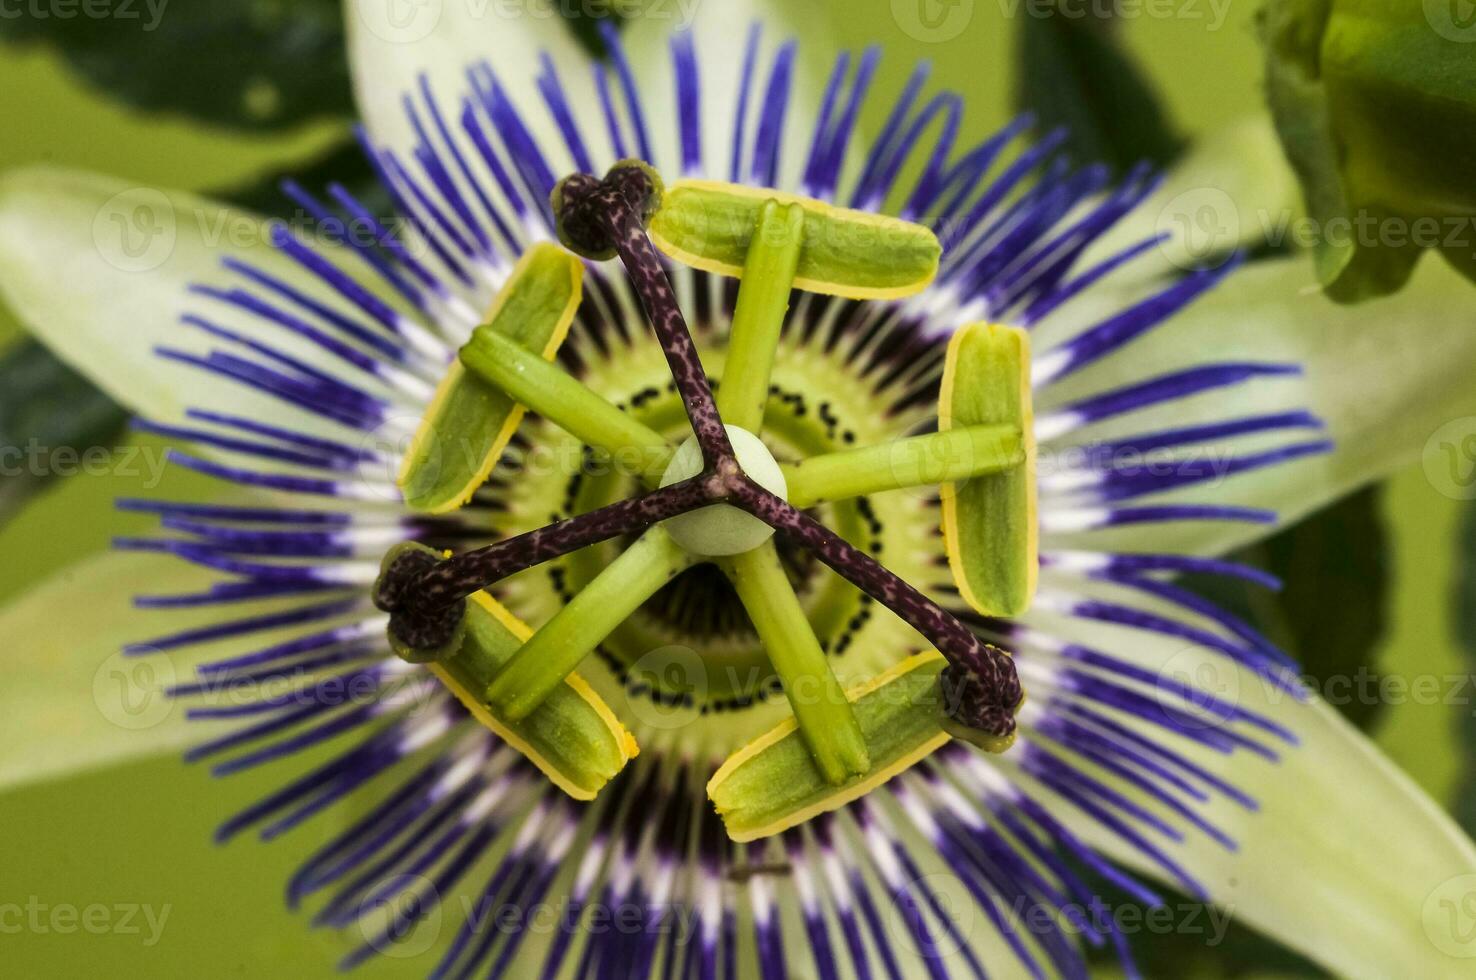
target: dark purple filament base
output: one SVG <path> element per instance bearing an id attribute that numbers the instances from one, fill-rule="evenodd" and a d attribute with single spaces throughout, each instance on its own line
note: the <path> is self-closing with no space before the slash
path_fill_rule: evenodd
<path id="1" fill-rule="evenodd" d="M 706 376 L 659 256 L 644 229 L 659 200 L 660 186 L 646 166 L 622 162 L 602 181 L 583 173 L 562 180 L 553 197 L 561 238 L 571 249 L 593 258 L 622 257 L 667 359 L 704 458 L 703 474 L 437 563 L 410 552 L 382 574 L 374 599 L 391 616 L 390 630 L 402 642 L 417 649 L 442 646 L 456 633 L 467 597 L 515 573 L 613 537 L 634 533 L 671 517 L 717 503 L 729 503 L 752 514 L 805 549 L 922 634 L 949 662 L 943 678 L 948 715 L 966 726 L 1000 738 L 1012 734 L 1023 692 L 1011 657 L 979 639 L 952 615 L 871 557 L 744 474 L 729 441 Z"/>

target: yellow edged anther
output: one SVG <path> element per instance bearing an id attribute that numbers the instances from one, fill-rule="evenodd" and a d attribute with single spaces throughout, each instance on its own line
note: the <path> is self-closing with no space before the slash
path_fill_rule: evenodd
<path id="1" fill-rule="evenodd" d="M 534 632 L 483 591 L 467 600 L 465 639 L 458 653 L 429 667 L 477 720 L 526 757 L 556 785 L 577 800 L 589 800 L 640 751 L 635 739 L 596 692 L 578 674 L 571 674 L 528 716 L 514 723 L 497 717 L 479 696 L 496 673 Z"/>
<path id="2" fill-rule="evenodd" d="M 403 461 L 397 481 L 408 506 L 425 513 L 445 513 L 461 507 L 486 480 L 524 415 L 525 407 L 493 385 L 471 373 L 458 360 L 452 362 L 418 428 Z M 539 243 L 522 256 L 493 303 L 486 322 L 477 331 L 494 332 L 551 361 L 567 334 L 582 297 L 582 263 L 577 257 L 550 243 Z"/>
<path id="3" fill-rule="evenodd" d="M 941 496 L 945 546 L 954 581 L 963 599 L 978 612 L 993 617 L 1013 617 L 1025 612 L 1033 599 L 1038 577 L 1038 539 L 1036 464 L 1030 380 L 1030 348 L 1028 334 L 1017 328 L 979 323 L 964 327 L 952 337 L 947 352 L 939 402 L 939 431 L 960 427 L 1004 424 L 1019 432 L 1024 465 L 943 485 Z"/>
<path id="4" fill-rule="evenodd" d="M 892 299 L 913 295 L 930 283 L 936 274 L 942 248 L 931 229 L 895 217 L 838 207 L 816 200 L 771 190 L 713 181 L 681 180 L 667 189 L 660 208 L 654 213 L 649 230 L 653 243 L 673 259 L 702 270 L 742 279 L 763 207 L 770 202 L 798 206 L 803 212 L 802 242 L 792 286 L 805 291 L 856 299 Z"/>
<path id="5" fill-rule="evenodd" d="M 847 692 L 864 737 L 870 761 L 868 770 L 837 785 L 827 780 L 817 768 L 792 716 L 730 756 L 709 781 L 707 791 L 733 841 L 746 842 L 774 835 L 858 799 L 923 759 L 949 741 L 940 675 L 947 662 L 932 651 L 912 656 L 887 671 Z"/>

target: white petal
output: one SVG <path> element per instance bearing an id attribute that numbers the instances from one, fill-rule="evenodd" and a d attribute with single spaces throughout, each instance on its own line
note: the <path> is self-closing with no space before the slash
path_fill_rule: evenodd
<path id="1" fill-rule="evenodd" d="M 1179 272 L 1214 254 L 1254 246 L 1276 235 L 1282 223 L 1299 208 L 1298 188 L 1269 117 L 1257 116 L 1229 125 L 1202 138 L 1170 168 L 1158 190 L 1095 242 L 1082 259 L 1083 268 L 1158 234 L 1168 236 L 1160 247 L 1124 270 L 1123 277 L 1138 280 Z"/>
<path id="2" fill-rule="evenodd" d="M 224 645 L 210 645 L 205 652 L 127 657 L 119 652 L 124 644 L 225 619 L 220 606 L 156 611 L 132 608 L 134 591 L 162 594 L 198 591 L 210 583 L 209 576 L 174 557 L 135 553 L 110 553 L 84 559 L 33 588 L 0 611 L 0 634 L 8 637 L 6 680 L 0 691 L 0 717 L 4 718 L 4 737 L 0 739 L 0 789 L 68 775 L 174 751 L 189 742 L 202 741 L 215 730 L 200 723 L 185 723 L 183 705 L 166 697 L 163 690 L 190 677 L 190 667 L 204 657 L 229 655 Z M 231 616 L 245 616 L 267 607 L 260 602 L 231 607 Z"/>
<path id="3" fill-rule="evenodd" d="M 534 80 L 542 73 L 541 56 L 546 53 L 553 62 L 584 141 L 597 167 L 615 159 L 593 81 L 596 65 L 574 37 L 555 4 L 466 3 L 437 0 L 419 5 L 403 22 L 391 22 L 387 13 L 396 6 L 377 0 L 358 0 L 348 5 L 349 52 L 359 110 L 373 138 L 403 154 L 417 141 L 402 104 L 403 95 L 417 93 L 423 73 L 428 79 L 454 132 L 461 99 L 469 90 L 465 72 L 469 65 L 485 60 L 492 67 L 557 175 L 573 171 L 574 163 Z M 627 22 L 621 36 L 637 83 L 657 166 L 670 178 L 678 176 L 674 77 L 668 44 L 673 30 L 695 30 L 701 76 L 704 154 L 712 174 L 725 177 L 745 39 L 752 24 L 761 24 L 763 33 L 756 78 L 761 85 L 775 45 L 794 36 L 796 15 L 790 7 L 764 0 L 739 0 L 717 4 L 678 0 L 655 5 Z M 792 111 L 785 131 L 807 141 L 811 106 L 803 112 Z M 802 103 L 813 102 L 817 95 L 803 72 L 795 87 Z M 818 44 L 802 45 L 801 64 L 814 68 Z M 618 80 L 612 76 L 612 91 L 625 116 Z M 790 152 L 788 163 L 803 162 L 802 155 Z M 809 24 L 819 15 L 798 15 Z"/>
<path id="4" fill-rule="evenodd" d="M 1335 975 L 1353 977 L 1469 977 L 1476 944 L 1461 929 L 1463 912 L 1476 892 L 1476 848 L 1439 807 L 1360 733 L 1320 700 L 1304 705 L 1221 659 L 1200 655 L 1173 640 L 1111 626 L 1068 626 L 1032 615 L 1048 631 L 1107 650 L 1162 675 L 1191 681 L 1221 698 L 1267 716 L 1296 733 L 1301 745 L 1280 748 L 1282 761 L 1274 763 L 1243 751 L 1231 756 L 1172 745 L 1260 801 L 1257 813 L 1219 798 L 1202 812 L 1239 844 L 1234 853 L 1190 829 L 1187 843 L 1166 848 L 1206 887 L 1215 902 L 1241 920 L 1323 965 Z M 1157 871 L 1090 820 L 1073 820 L 1072 824 L 1118 858 L 1153 875 Z M 1122 789 L 1176 825 L 1181 822 L 1128 786 Z M 1162 741 L 1161 729 L 1139 728 Z M 1169 608 L 1150 602 L 1156 612 Z"/>
<path id="5" fill-rule="evenodd" d="M 1296 258 L 1258 263 L 1238 272 L 1182 313 L 1094 367 L 1048 390 L 1042 400 L 1045 407 L 1143 380 L 1165 372 L 1217 361 L 1288 362 L 1302 365 L 1302 376 L 1259 380 L 1135 413 L 1063 438 L 1072 444 L 1230 418 L 1304 407 L 1324 419 L 1336 448 L 1332 453 L 1229 478 L 1185 493 L 1151 498 L 1270 508 L 1284 525 L 1419 458 L 1428 445 L 1438 443 L 1441 427 L 1466 419 L 1465 435 L 1476 431 L 1476 390 L 1469 367 L 1476 359 L 1476 311 L 1468 283 L 1442 263 L 1425 261 L 1407 289 L 1394 296 L 1354 306 L 1334 305 L 1317 290 L 1309 261 Z M 1266 525 L 1199 523 L 1137 527 L 1092 535 L 1082 547 L 1144 551 L 1168 549 L 1217 554 L 1274 531 Z"/>
<path id="6" fill-rule="evenodd" d="M 796 188 L 811 138 L 820 92 L 834 47 L 823 38 L 824 19 L 818 10 L 799 4 L 781 4 L 766 0 L 732 0 L 722 3 L 694 3 L 691 22 L 699 75 L 702 146 L 705 175 L 711 179 L 728 179 L 745 47 L 751 28 L 759 26 L 759 47 L 751 86 L 746 138 L 751 143 L 767 77 L 778 46 L 790 40 L 800 38 L 790 105 L 785 124 L 784 188 Z M 682 17 L 647 16 L 630 22 L 621 35 L 646 105 L 660 167 L 670 179 L 678 176 L 678 122 L 675 111 L 675 75 L 669 48 L 673 28 L 683 29 Z"/>
<path id="7" fill-rule="evenodd" d="M 459 135 L 460 100 L 470 92 L 466 71 L 470 66 L 484 60 L 489 63 L 539 142 L 556 174 L 568 173 L 574 168 L 557 128 L 534 82 L 541 72 L 540 56 L 547 52 L 569 96 L 568 100 L 588 148 L 602 157 L 609 152 L 603 120 L 591 83 L 592 61 L 582 49 L 554 3 L 467 2 L 442 0 L 407 5 L 376 0 L 354 0 L 346 4 L 349 58 L 359 112 L 372 138 L 400 153 L 409 166 L 409 150 L 417 141 L 401 101 L 405 95 L 416 95 L 424 73 L 445 114 L 448 127 Z"/>
<path id="8" fill-rule="evenodd" d="M 158 344 L 199 354 L 222 344 L 179 322 L 186 310 L 203 314 L 217 324 L 263 339 L 337 373 L 335 366 L 296 336 L 213 301 L 190 296 L 188 284 L 235 285 L 239 278 L 220 267 L 225 256 L 246 259 L 332 306 L 339 306 L 327 292 L 269 244 L 266 219 L 184 192 L 162 190 L 77 171 L 37 168 L 9 173 L 0 179 L 0 293 L 26 326 L 47 346 L 133 412 L 156 419 L 176 421 L 186 407 L 207 407 L 299 429 L 333 433 L 335 428 L 289 405 L 199 369 L 165 361 L 153 352 Z"/>

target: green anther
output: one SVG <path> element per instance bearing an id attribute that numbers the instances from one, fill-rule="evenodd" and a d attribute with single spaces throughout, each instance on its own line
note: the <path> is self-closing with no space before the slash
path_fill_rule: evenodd
<path id="1" fill-rule="evenodd" d="M 637 421 L 566 372 L 494 332 L 479 330 L 461 351 L 460 360 L 470 372 L 535 411 L 585 443 L 609 453 L 617 465 L 650 481 L 659 480 L 675 450 L 662 435 Z"/>
<path id="2" fill-rule="evenodd" d="M 784 466 L 790 502 L 800 507 L 903 488 L 935 485 L 1002 473 L 1025 462 L 1022 433 L 1010 425 L 975 425 L 902 439 L 887 443 L 810 457 Z"/>
<path id="3" fill-rule="evenodd" d="M 856 299 L 892 299 L 916 294 L 936 276 L 942 246 L 929 228 L 893 217 L 837 207 L 818 201 L 775 191 L 710 181 L 684 180 L 669 188 L 649 227 L 656 246 L 676 260 L 708 272 L 743 278 L 763 208 L 771 201 L 799 207 L 804 213 L 803 240 L 793 285 L 801 290 Z"/>
<path id="4" fill-rule="evenodd" d="M 535 713 L 577 667 L 602 641 L 656 591 L 692 564 L 693 559 L 672 541 L 663 529 L 656 527 L 649 530 L 597 576 L 520 648 L 482 689 L 495 715 L 517 722 Z"/>
<path id="5" fill-rule="evenodd" d="M 871 760 L 861 725 L 816 636 L 783 569 L 772 541 L 761 547 L 725 560 L 721 565 L 734 586 L 783 685 L 800 732 L 808 783 L 820 779 L 830 785 L 840 785 L 869 771 Z"/>
<path id="6" fill-rule="evenodd" d="M 570 796 L 588 801 L 639 752 L 635 740 L 603 701 L 577 674 L 560 684 L 535 712 L 517 721 L 498 717 L 476 694 L 525 641 L 531 630 L 483 592 L 468 599 L 466 638 L 459 654 L 447 661 L 430 665 L 430 669 L 480 722 L 521 753 Z"/>
<path id="7" fill-rule="evenodd" d="M 716 400 L 725 423 L 758 432 L 769 396 L 770 376 L 800 258 L 805 215 L 801 206 L 769 200 L 760 207 L 757 226 L 749 246 L 732 322 L 726 366 Z"/>
<path id="8" fill-rule="evenodd" d="M 460 362 L 453 362 L 441 383 L 407 451 L 397 480 L 408 506 L 421 512 L 442 513 L 461 507 L 485 481 L 523 417 L 525 407 L 503 391 L 464 371 Z M 548 243 L 535 246 L 522 257 L 494 302 L 486 324 L 478 328 L 478 334 L 491 337 L 546 367 L 565 337 L 582 297 L 582 265 L 576 257 Z"/>
<path id="9" fill-rule="evenodd" d="M 839 784 L 825 780 L 810 760 L 810 748 L 792 718 L 784 721 L 731 756 L 708 782 L 707 791 L 734 842 L 745 842 L 774 835 L 861 797 L 946 744 L 950 737 L 943 725 L 946 716 L 940 674 L 946 662 L 935 652 L 925 652 L 903 661 L 881 675 L 848 692 L 871 761 L 868 770 Z"/>
<path id="10" fill-rule="evenodd" d="M 955 426 L 1002 424 L 1022 433 L 1025 462 L 1007 471 L 943 485 L 941 497 L 945 545 L 953 577 L 963 599 L 982 615 L 1012 618 L 1026 611 L 1034 595 L 1038 571 L 1038 526 L 1036 510 L 1036 475 L 1030 379 L 1030 351 L 1028 335 L 1020 329 L 982 324 L 966 325 L 953 336 L 948 348 L 939 401 L 939 431 L 948 432 Z"/>
<path id="11" fill-rule="evenodd" d="M 560 676 L 535 709 L 513 718 L 491 706 L 481 694 L 527 644 L 533 631 L 485 592 L 477 592 L 464 601 L 464 611 L 454 641 L 432 658 L 416 657 L 452 692 L 474 718 L 523 755 L 571 797 L 588 801 L 640 751 L 634 739 L 599 695 L 577 675 Z M 386 565 L 408 551 L 437 552 L 417 543 L 406 543 L 390 550 Z"/>

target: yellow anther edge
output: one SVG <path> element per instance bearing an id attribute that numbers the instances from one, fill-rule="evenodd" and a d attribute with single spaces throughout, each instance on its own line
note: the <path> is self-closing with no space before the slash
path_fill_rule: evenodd
<path id="1" fill-rule="evenodd" d="M 759 205 L 770 200 L 783 204 L 798 204 L 808 213 L 840 216 L 842 220 L 857 225 L 868 225 L 880 229 L 908 223 L 896 217 L 877 213 L 844 208 L 805 196 L 713 180 L 681 180 L 667 188 L 665 200 L 669 202 L 686 190 L 712 191 L 754 200 Z M 801 290 L 859 300 L 891 300 L 915 295 L 930 284 L 937 270 L 936 258 L 930 274 L 914 282 L 896 287 L 867 287 L 823 281 L 796 274 L 793 287 Z M 742 262 L 724 262 L 682 248 L 661 232 L 659 214 L 648 230 L 651 239 L 663 253 L 683 264 L 708 272 L 741 279 L 744 269 Z"/>
<path id="2" fill-rule="evenodd" d="M 822 813 L 832 811 L 860 798 L 930 755 L 951 740 L 952 736 L 941 729 L 937 735 L 919 744 L 915 749 L 886 766 L 876 769 L 855 783 L 844 787 L 815 804 L 787 815 L 782 819 L 756 829 L 727 832 L 734 842 L 743 843 L 775 835 L 809 820 Z M 706 785 L 707 796 L 713 799 L 715 791 L 729 776 L 746 762 L 797 730 L 797 723 L 791 715 L 731 755 L 714 774 Z M 923 665 L 944 659 L 936 651 L 926 651 L 903 660 L 877 676 L 847 690 L 847 699 L 854 702 Z M 719 807 L 720 817 L 725 812 Z"/>
<path id="3" fill-rule="evenodd" d="M 1026 517 L 1028 524 L 1028 560 L 1026 564 L 1026 596 L 1033 596 L 1038 586 L 1039 531 L 1037 489 L 1037 455 L 1033 421 L 1033 403 L 1030 372 L 1030 334 L 1018 328 L 981 323 L 961 327 L 949 341 L 940 388 L 938 429 L 944 432 L 952 427 L 954 395 L 959 348 L 977 331 L 1009 331 L 1017 335 L 1021 345 L 1020 386 L 1021 408 L 1021 443 L 1025 456 L 1023 464 L 1029 488 Z M 1023 609 L 1001 610 L 981 600 L 972 587 L 963 562 L 958 513 L 958 495 L 956 483 L 944 483 L 941 488 L 941 521 L 946 552 L 953 580 L 965 602 L 972 608 L 985 615 L 1004 616 L 1018 615 Z M 983 420 L 968 420 L 972 424 Z"/>
<path id="4" fill-rule="evenodd" d="M 526 413 L 526 407 L 514 401 L 514 407 L 502 424 L 495 439 L 484 456 L 480 467 L 455 496 L 433 507 L 425 508 L 421 513 L 442 514 L 457 510 L 468 502 L 477 489 L 484 484 L 508 445 Z M 436 420 L 445 401 L 458 384 L 463 381 L 466 371 L 460 360 L 452 360 L 420 421 L 397 474 L 397 485 L 403 489 L 408 481 L 410 468 L 418 459 L 425 442 L 434 437 Z M 566 338 L 582 300 L 582 265 L 576 260 L 568 263 L 570 275 L 570 297 L 540 355 L 551 361 Z M 535 245 L 523 254 L 494 300 L 484 320 L 486 324 L 494 323 L 521 277 L 531 265 L 550 252 L 562 256 L 569 255 L 553 243 L 543 242 Z"/>
<path id="5" fill-rule="evenodd" d="M 595 799 L 600 789 L 588 790 L 573 783 L 529 743 L 504 725 L 472 693 L 468 692 L 439 664 L 430 664 L 431 671 L 457 698 L 470 714 L 530 761 L 559 788 L 576 800 L 587 801 Z M 639 755 L 639 746 L 635 738 L 593 688 L 579 674 L 570 674 L 564 682 L 594 710 L 606 727 L 616 738 L 622 752 L 622 764 Z M 479 592 L 468 598 L 489 613 L 521 642 L 526 642 L 534 631 L 485 592 Z"/>

